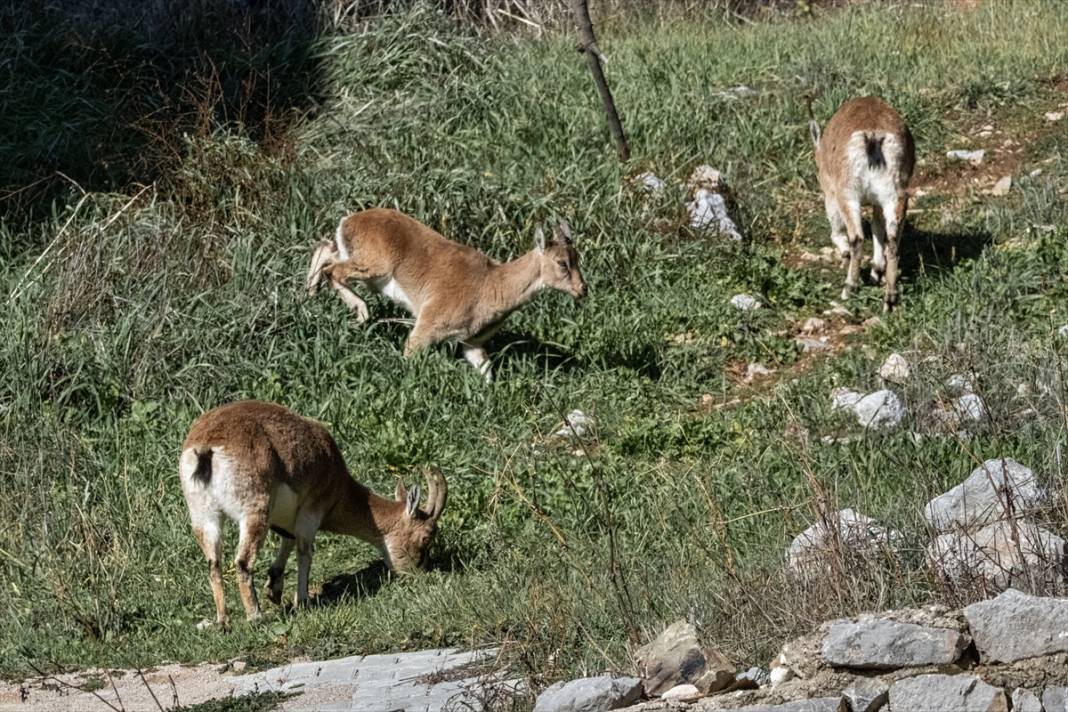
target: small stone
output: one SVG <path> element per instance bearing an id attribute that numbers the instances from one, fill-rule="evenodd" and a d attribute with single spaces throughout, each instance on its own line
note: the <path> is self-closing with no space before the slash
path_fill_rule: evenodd
<path id="1" fill-rule="evenodd" d="M 692 172 L 687 182 L 687 186 L 691 189 L 704 188 L 713 191 L 720 191 L 724 186 L 722 175 L 720 171 L 709 165 L 705 164 L 700 164 Z"/>
<path id="2" fill-rule="evenodd" d="M 882 379 L 891 383 L 900 384 L 904 384 L 908 379 L 910 375 L 910 368 L 906 359 L 900 354 L 895 352 L 889 355 L 880 368 L 878 374 Z"/>
<path id="3" fill-rule="evenodd" d="M 680 684 L 671 688 L 661 695 L 661 699 L 679 701 L 685 702 L 699 699 L 702 695 L 699 689 L 694 684 Z"/>
<path id="4" fill-rule="evenodd" d="M 1068 599 L 1033 596 L 1009 588 L 995 598 L 966 606 L 963 611 L 983 663 L 996 662 L 1010 663 L 1018 660 L 1068 651 Z"/>
<path id="5" fill-rule="evenodd" d="M 840 696 L 831 698 L 816 698 L 799 700 L 772 705 L 759 704 L 733 708 L 733 712 L 849 712 L 845 706 L 845 702 Z"/>
<path id="6" fill-rule="evenodd" d="M 852 316 L 852 312 L 841 304 L 835 302 L 831 302 L 831 308 L 823 312 L 824 315 L 829 316 L 850 317 Z"/>
<path id="7" fill-rule="evenodd" d="M 755 97 L 760 95 L 758 91 L 746 85 L 736 85 L 725 90 L 721 90 L 713 93 L 713 96 L 729 100 L 736 100 Z"/>
<path id="8" fill-rule="evenodd" d="M 247 669 L 248 665 L 247 661 L 241 660 L 235 660 L 230 663 L 230 670 L 236 674 L 243 673 Z"/>
<path id="9" fill-rule="evenodd" d="M 1011 700 L 1012 702 L 1011 709 L 1015 712 L 1044 712 L 1042 703 L 1039 697 L 1033 692 L 1024 688 L 1018 688 L 1012 692 Z"/>
<path id="10" fill-rule="evenodd" d="M 1043 692 L 1041 700 L 1045 712 L 1068 712 L 1068 687 L 1047 687 Z"/>
<path id="11" fill-rule="evenodd" d="M 977 394 L 971 393 L 966 393 L 958 398 L 954 407 L 956 412 L 961 420 L 969 420 L 973 422 L 979 422 L 985 419 L 987 415 L 987 411 L 984 401 Z"/>
<path id="12" fill-rule="evenodd" d="M 999 179 L 990 190 L 989 193 L 991 196 L 1000 197 L 1007 195 L 1010 191 L 1012 184 L 1012 176 L 1007 175 Z"/>
<path id="13" fill-rule="evenodd" d="M 704 188 L 698 188 L 694 193 L 694 199 L 686 204 L 687 212 L 690 218 L 689 225 L 693 230 L 703 230 L 714 229 L 722 235 L 734 241 L 741 241 L 743 237 L 734 221 L 730 218 L 724 196 L 720 193 Z"/>
<path id="14" fill-rule="evenodd" d="M 971 393 L 974 389 L 973 381 L 970 377 L 963 374 L 953 374 L 946 380 L 945 385 L 950 391 L 958 393 Z"/>
<path id="15" fill-rule="evenodd" d="M 759 309 L 761 305 L 759 301 L 754 297 L 748 294 L 737 294 L 730 299 L 730 304 L 736 308 L 743 311 L 749 311 Z"/>
<path id="16" fill-rule="evenodd" d="M 652 172 L 644 172 L 633 177 L 634 183 L 639 186 L 646 192 L 653 196 L 658 198 L 664 195 L 666 188 L 666 183 Z"/>
<path id="17" fill-rule="evenodd" d="M 816 338 L 799 338 L 794 341 L 801 345 L 803 353 L 817 352 L 825 350 L 829 348 L 828 340 L 826 336 L 822 337 Z"/>
<path id="18" fill-rule="evenodd" d="M 1044 113 L 1044 118 L 1049 122 L 1055 122 L 1059 121 L 1064 118 L 1066 112 L 1062 111 L 1052 111 Z"/>
<path id="19" fill-rule="evenodd" d="M 875 316 L 865 319 L 861 324 L 866 328 L 870 328 L 882 324 L 882 317 Z"/>
<path id="20" fill-rule="evenodd" d="M 896 394 L 889 390 L 880 390 L 865 396 L 854 405 L 854 410 L 860 425 L 866 429 L 881 430 L 895 428 L 900 424 L 905 414 L 905 408 Z"/>
<path id="21" fill-rule="evenodd" d="M 928 710 L 942 712 L 1008 712 L 1008 701 L 1003 690 L 988 684 L 976 676 L 965 674 L 954 675 L 936 674 L 927 674 L 896 681 L 891 687 L 889 695 L 889 712 L 917 712 Z"/>
<path id="22" fill-rule="evenodd" d="M 1006 514 L 1006 500 L 1011 498 L 1011 511 L 1017 515 L 1036 508 L 1046 501 L 1047 495 L 1039 486 L 1033 472 L 1013 459 L 990 459 L 974 470 L 964 482 L 931 500 L 925 507 L 925 516 L 929 524 L 939 531 L 943 532 L 956 527 L 968 528 L 982 526 L 1003 518 Z"/>
<path id="23" fill-rule="evenodd" d="M 534 707 L 534 712 L 603 712 L 622 708 L 635 703 L 641 698 L 642 688 L 641 680 L 630 677 L 591 677 L 553 684 L 540 694 Z"/>
<path id="24" fill-rule="evenodd" d="M 566 416 L 564 425 L 553 434 L 558 437 L 575 439 L 583 437 L 595 426 L 595 421 L 593 417 L 586 414 L 579 409 L 575 409 Z"/>
<path id="25" fill-rule="evenodd" d="M 881 619 L 870 619 L 857 621 L 837 621 L 831 624 L 824 639 L 821 650 L 822 657 L 831 665 L 861 670 L 887 670 L 926 665 L 948 665 L 957 661 L 970 640 L 958 630 L 930 627 Z"/>
<path id="26" fill-rule="evenodd" d="M 758 363 L 748 363 L 746 374 L 744 378 L 744 382 L 751 383 L 759 378 L 773 374 L 773 370 L 769 369 L 762 364 Z"/>
<path id="27" fill-rule="evenodd" d="M 872 555 L 888 550 L 899 537 L 897 533 L 889 530 L 873 519 L 848 508 L 836 512 L 830 519 L 830 525 L 822 521 L 817 522 L 793 539 L 787 550 L 788 569 L 798 575 L 822 573 L 829 559 L 845 550 Z"/>
<path id="28" fill-rule="evenodd" d="M 843 691 L 842 695 L 846 702 L 850 712 L 876 712 L 884 707 L 888 703 L 890 684 L 876 678 L 858 677 L 851 686 Z"/>
<path id="29" fill-rule="evenodd" d="M 862 392 L 847 388 L 837 388 L 831 391 L 831 405 L 832 411 L 848 410 L 852 410 L 856 404 L 865 396 Z"/>
<path id="30" fill-rule="evenodd" d="M 1058 336 L 1063 337 L 1068 337 L 1068 323 L 1058 328 Z"/>
<path id="31" fill-rule="evenodd" d="M 1040 168 L 1036 168 L 1028 173 L 1028 178 L 1036 178 L 1042 175 L 1044 171 Z"/>
<path id="32" fill-rule="evenodd" d="M 982 164 L 985 154 L 985 150 L 980 149 L 976 150 L 961 150 L 951 150 L 946 153 L 947 158 L 954 160 L 970 162 L 974 165 Z"/>
<path id="33" fill-rule="evenodd" d="M 802 324 L 801 333 L 806 334 L 813 334 L 821 332 L 827 327 L 827 321 L 818 317 L 810 317 Z"/>
<path id="34" fill-rule="evenodd" d="M 719 651 L 702 645 L 698 640 L 695 628 L 685 621 L 677 621 L 664 630 L 656 639 L 638 650 L 635 657 L 637 666 L 644 680 L 645 693 L 651 696 L 660 695 L 678 684 L 692 683 L 704 694 L 719 692 L 735 680 L 735 666 Z"/>
<path id="35" fill-rule="evenodd" d="M 768 684 L 770 680 L 768 672 L 759 667 L 754 666 L 743 672 L 736 674 L 736 680 L 741 681 L 748 681 L 753 683 L 758 687 Z"/>

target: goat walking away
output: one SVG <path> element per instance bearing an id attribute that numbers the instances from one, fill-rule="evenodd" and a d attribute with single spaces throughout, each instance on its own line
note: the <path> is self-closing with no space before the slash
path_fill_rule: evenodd
<path id="1" fill-rule="evenodd" d="M 863 97 L 847 101 L 840 106 L 822 131 L 813 116 L 810 121 L 810 132 L 814 144 L 819 183 L 824 196 L 826 213 L 831 227 L 831 238 L 848 269 L 841 299 L 846 299 L 859 282 L 862 244 L 864 239 L 861 206 L 871 205 L 873 213 L 871 224 L 874 241 L 871 276 L 876 283 L 885 282 L 884 309 L 890 311 L 898 303 L 899 245 L 907 209 L 909 184 L 915 164 L 915 147 L 909 128 L 898 112 L 880 98 Z"/>

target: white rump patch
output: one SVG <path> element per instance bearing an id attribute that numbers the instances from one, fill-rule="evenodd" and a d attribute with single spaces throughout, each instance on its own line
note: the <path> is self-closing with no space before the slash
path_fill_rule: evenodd
<path id="1" fill-rule="evenodd" d="M 350 256 L 345 244 L 343 233 L 344 218 L 338 223 L 335 239 L 339 257 L 341 261 L 348 261 Z"/>

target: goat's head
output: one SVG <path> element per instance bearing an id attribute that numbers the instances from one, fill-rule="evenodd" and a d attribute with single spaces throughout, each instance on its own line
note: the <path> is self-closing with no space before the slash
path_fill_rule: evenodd
<path id="1" fill-rule="evenodd" d="M 425 510 L 419 508 L 421 492 L 418 484 L 409 490 L 399 481 L 396 487 L 395 498 L 402 509 L 390 528 L 383 536 L 383 548 L 387 565 L 394 572 L 404 572 L 427 568 L 429 550 L 437 529 L 437 522 L 445 506 L 447 498 L 447 485 L 441 472 L 435 468 L 427 473 L 427 501 Z"/>
<path id="2" fill-rule="evenodd" d="M 572 295 L 576 299 L 582 299 L 586 294 L 588 289 L 579 268 L 579 256 L 573 241 L 569 225 L 562 220 L 554 229 L 554 239 L 546 244 L 545 235 L 540 228 L 536 231 L 536 247 L 540 262 L 540 274 L 542 282 L 546 287 L 554 288 Z"/>

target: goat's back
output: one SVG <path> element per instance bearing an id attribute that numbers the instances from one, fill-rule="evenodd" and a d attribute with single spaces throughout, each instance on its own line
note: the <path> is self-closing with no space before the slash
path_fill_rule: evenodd
<path id="1" fill-rule="evenodd" d="M 827 188 L 836 188 L 845 183 L 858 180 L 864 173 L 885 169 L 890 171 L 898 188 L 905 189 L 911 177 L 915 162 L 915 151 L 913 139 L 905 121 L 895 109 L 879 98 L 870 96 L 848 100 L 839 107 L 822 132 L 816 153 L 821 182 Z"/>

